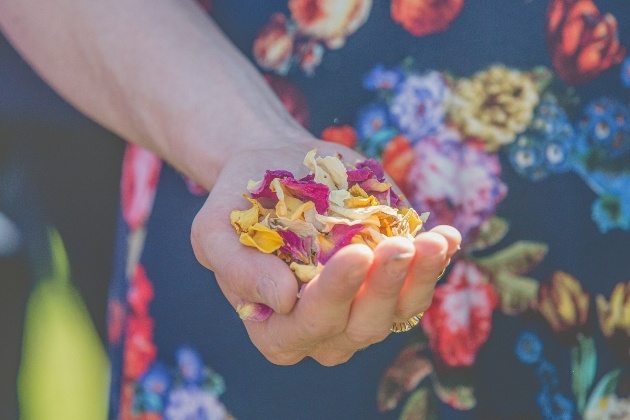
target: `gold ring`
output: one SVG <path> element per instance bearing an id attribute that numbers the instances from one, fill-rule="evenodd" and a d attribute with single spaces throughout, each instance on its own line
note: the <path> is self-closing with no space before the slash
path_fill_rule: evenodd
<path id="1" fill-rule="evenodd" d="M 410 330 L 419 323 L 425 312 L 420 312 L 419 314 L 415 315 L 406 321 L 404 322 L 394 322 L 390 330 L 391 332 L 396 333 L 406 332 Z M 436 281 L 439 281 L 444 275 L 446 270 L 446 266 L 439 275 Z"/>
<path id="2" fill-rule="evenodd" d="M 419 314 L 415 315 L 406 321 L 402 322 L 394 322 L 390 330 L 391 332 L 396 333 L 406 332 L 410 330 L 420 322 L 420 320 L 424 314 L 424 312 L 420 312 Z"/>

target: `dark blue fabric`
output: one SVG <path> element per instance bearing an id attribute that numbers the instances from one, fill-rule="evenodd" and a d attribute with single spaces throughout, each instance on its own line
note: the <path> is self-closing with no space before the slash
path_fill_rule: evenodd
<path id="1" fill-rule="evenodd" d="M 403 334 L 390 336 L 386 341 L 361 352 L 343 366 L 324 368 L 309 360 L 292 367 L 277 367 L 266 361 L 250 343 L 241 322 L 220 291 L 213 276 L 195 261 L 189 239 L 191 222 L 205 199 L 188 193 L 181 176 L 166 166 L 161 173 L 154 209 L 147 226 L 147 237 L 142 261 L 156 290 L 151 306 L 159 360 L 174 366 L 176 350 L 185 344 L 198 349 L 205 364 L 221 374 L 227 387 L 220 400 L 237 419 L 376 419 L 377 388 L 382 375 L 409 338 Z M 469 0 L 447 31 L 419 38 L 412 36 L 390 18 L 390 2 L 375 1 L 369 19 L 347 42 L 343 49 L 327 51 L 313 78 L 296 71 L 288 76 L 307 96 L 310 112 L 310 130 L 317 136 L 330 124 L 355 124 L 358 109 L 373 100 L 373 94 L 361 88 L 362 77 L 378 63 L 393 67 L 410 55 L 417 69 L 446 71 L 465 78 L 497 62 L 525 70 L 541 65 L 552 68 L 545 38 L 546 1 Z M 525 238 L 547 244 L 550 250 L 545 260 L 528 275 L 541 280 L 556 270 L 565 270 L 582 280 L 592 297 L 600 293 L 608 297 L 614 285 L 630 275 L 628 256 L 630 234 L 616 229 L 603 235 L 591 218 L 591 204 L 596 196 L 576 173 L 557 174 L 537 183 L 525 180 L 512 170 L 505 154 L 499 153 L 503 169 L 502 180 L 508 185 L 510 193 L 497 209 L 497 214 L 509 220 L 510 230 L 503 243 Z M 541 388 L 534 369 L 518 360 L 514 347 L 523 329 L 536 333 L 545 344 L 545 358 L 557 364 L 560 393 L 571 396 L 570 349 L 558 342 L 542 318 L 533 315 L 511 316 L 496 312 L 494 316 L 491 336 L 478 355 L 473 372 L 476 382 L 477 407 L 470 411 L 458 411 L 445 405 L 441 409 L 442 419 L 474 418 L 489 419 L 542 418 L 541 410 L 535 401 Z M 273 11 L 288 13 L 285 1 L 214 1 L 212 15 L 229 37 L 251 59 L 252 42 Z M 601 96 L 612 96 L 627 104 L 630 90 L 622 85 L 617 65 L 590 83 L 576 89 L 582 103 Z M 617 15 L 621 43 L 630 47 L 630 9 L 627 2 L 598 2 L 602 11 Z M 618 365 L 598 328 L 593 334 L 598 348 L 597 380 Z M 114 377 L 119 374 L 121 351 L 114 356 Z M 383 418 L 398 418 L 399 409 L 386 414 Z M 123 282 L 120 264 L 116 281 Z M 594 309 L 589 324 L 596 324 Z"/>

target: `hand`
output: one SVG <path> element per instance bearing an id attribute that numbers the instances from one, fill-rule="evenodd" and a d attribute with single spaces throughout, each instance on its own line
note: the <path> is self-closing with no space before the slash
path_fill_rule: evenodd
<path id="1" fill-rule="evenodd" d="M 229 221 L 230 211 L 246 207 L 242 195 L 249 179 L 260 180 L 266 169 L 283 169 L 291 171 L 297 176 L 304 175 L 307 170 L 301 163 L 308 150 L 317 148 L 320 155 L 330 155 L 339 151 L 349 163 L 363 158 L 355 152 L 334 144 L 313 140 L 238 154 L 228 159 L 207 201 L 195 219 L 192 230 L 192 243 L 196 256 L 204 266 L 214 271 L 221 289 L 233 307 L 249 302 L 264 303 L 275 311 L 266 321 L 244 321 L 250 339 L 266 358 L 275 364 L 290 365 L 310 356 L 323 365 L 331 366 L 347 361 L 356 351 L 386 338 L 394 321 L 404 321 L 429 307 L 437 279 L 458 248 L 462 236 L 452 227 L 440 226 L 418 235 L 413 242 L 399 237 L 385 239 L 373 250 L 364 245 L 350 245 L 342 249 L 329 260 L 321 274 L 306 285 L 297 299 L 298 285 L 293 273 L 279 258 L 242 245 Z"/>

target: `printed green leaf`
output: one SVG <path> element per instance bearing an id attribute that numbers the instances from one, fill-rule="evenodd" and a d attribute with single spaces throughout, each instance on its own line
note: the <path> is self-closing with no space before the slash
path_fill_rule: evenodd
<path id="1" fill-rule="evenodd" d="M 440 382 L 436 375 L 433 375 L 434 390 L 439 399 L 443 402 L 458 410 L 470 410 L 476 406 L 476 399 L 474 395 L 474 389 L 472 386 L 463 384 L 451 386 L 446 386 L 441 383 Z"/>
<path id="2" fill-rule="evenodd" d="M 438 407 L 437 400 L 429 388 L 425 386 L 413 392 L 405 404 L 400 416 L 400 420 L 438 420 Z"/>
<path id="3" fill-rule="evenodd" d="M 381 378 L 377 395 L 377 404 L 380 411 L 385 412 L 396 408 L 407 393 L 415 389 L 433 370 L 433 366 L 430 360 L 421 353 L 425 346 L 419 342 L 408 346 L 402 350 L 395 360 L 393 365 L 388 368 Z"/>
<path id="4" fill-rule="evenodd" d="M 537 297 L 539 286 L 539 282 L 534 279 L 528 277 L 518 276 L 506 271 L 500 271 L 494 276 L 493 280 L 497 294 L 499 295 L 499 304 L 502 312 L 508 315 L 516 315 L 521 313 L 530 308 L 531 304 Z"/>
<path id="5" fill-rule="evenodd" d="M 508 222 L 505 219 L 495 216 L 485 222 L 480 228 L 478 235 L 470 246 L 470 251 L 479 251 L 490 247 L 496 244 L 504 238 L 509 228 Z"/>
<path id="6" fill-rule="evenodd" d="M 614 369 L 602 377 L 594 389 L 589 398 L 585 408 L 585 419 L 594 418 L 588 413 L 595 413 L 599 411 L 598 408 L 600 401 L 610 394 L 614 393 L 621 373 L 621 369 Z"/>
<path id="7" fill-rule="evenodd" d="M 578 336 L 578 342 L 571 350 L 572 382 L 572 389 L 575 396 L 578 410 L 579 413 L 583 413 L 586 405 L 587 394 L 594 381 L 597 363 L 597 357 L 594 339 L 591 337 Z"/>
<path id="8" fill-rule="evenodd" d="M 543 243 L 528 241 L 519 241 L 489 256 L 475 259 L 476 263 L 482 268 L 492 274 L 495 275 L 502 271 L 505 271 L 520 275 L 524 274 L 530 271 L 542 261 L 548 252 L 548 246 Z"/>

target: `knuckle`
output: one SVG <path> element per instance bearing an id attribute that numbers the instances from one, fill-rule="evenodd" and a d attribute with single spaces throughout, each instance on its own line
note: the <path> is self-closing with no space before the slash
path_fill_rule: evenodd
<path id="1" fill-rule="evenodd" d="M 372 330 L 368 331 L 362 330 L 352 329 L 346 332 L 347 339 L 358 347 L 363 347 L 366 345 L 373 344 L 382 341 L 389 335 L 387 331 L 378 331 Z"/>
<path id="2" fill-rule="evenodd" d="M 330 367 L 336 366 L 344 363 L 348 361 L 354 355 L 355 351 L 343 350 L 337 350 L 333 351 L 329 350 L 327 351 L 319 352 L 311 357 L 323 366 Z"/>

